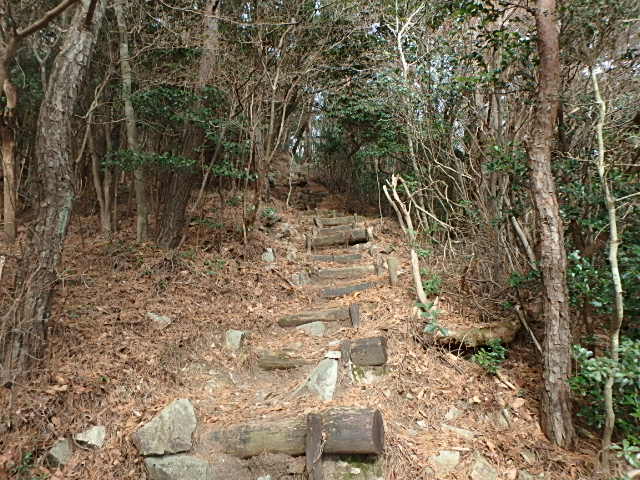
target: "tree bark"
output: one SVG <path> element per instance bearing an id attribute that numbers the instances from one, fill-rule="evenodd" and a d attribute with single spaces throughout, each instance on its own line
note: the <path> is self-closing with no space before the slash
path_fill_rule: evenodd
<path id="1" fill-rule="evenodd" d="M 538 49 L 540 60 L 538 101 L 531 144 L 529 150 L 529 160 L 532 173 L 532 186 L 534 203 L 540 220 L 540 235 L 541 247 L 540 266 L 543 280 L 545 329 L 546 335 L 544 343 L 544 384 L 541 399 L 541 427 L 548 438 L 556 445 L 567 448 L 573 446 L 574 430 L 572 421 L 570 392 L 568 382 L 571 371 L 570 338 L 570 323 L 566 274 L 566 257 L 563 228 L 551 166 L 551 152 L 559 102 L 560 76 L 560 63 L 556 4 L 555 0 L 537 0 L 535 15 L 538 37 Z"/>
<path id="2" fill-rule="evenodd" d="M 186 212 L 192 189 L 196 180 L 196 175 L 189 169 L 172 172 L 169 182 L 169 189 L 166 193 L 168 200 L 163 205 L 157 241 L 158 245 L 163 248 L 174 248 L 178 246 L 182 238 L 184 228 L 187 223 L 187 216 Z M 210 0 L 204 18 L 204 35 L 203 50 L 196 87 L 196 92 L 201 93 L 206 85 L 210 82 L 216 69 L 219 46 L 217 12 L 221 5 L 221 0 Z M 183 156 L 198 161 L 200 156 L 200 148 L 204 142 L 204 132 L 194 125 L 188 125 L 183 150 Z"/>
<path id="3" fill-rule="evenodd" d="M 132 92 L 132 73 L 130 61 L 130 53 L 127 26 L 124 17 L 124 0 L 117 0 L 113 6 L 116 16 L 120 38 L 119 48 L 120 54 L 120 66 L 122 78 L 122 96 L 124 107 L 128 149 L 133 152 L 138 152 L 139 147 L 135 113 L 131 100 Z M 148 240 L 148 220 L 149 204 L 147 195 L 144 165 L 139 165 L 134 172 L 134 186 L 136 201 L 136 237 L 138 243 Z"/>
<path id="4" fill-rule="evenodd" d="M 56 269 L 59 265 L 74 201 L 71 148 L 71 120 L 78 95 L 104 14 L 104 2 L 97 2 L 90 28 L 84 28 L 90 5 L 90 1 L 84 1 L 76 11 L 72 23 L 67 31 L 61 50 L 54 63 L 47 91 L 40 109 L 36 142 L 36 153 L 40 183 L 36 205 L 40 205 L 33 234 L 26 250 L 17 280 L 16 298 L 8 313 L 3 317 L 0 327 L 0 342 L 3 370 L 0 375 L 2 383 L 12 382 L 17 377 L 25 374 L 30 366 L 42 359 L 47 343 L 47 332 L 51 298 L 57 279 Z"/>

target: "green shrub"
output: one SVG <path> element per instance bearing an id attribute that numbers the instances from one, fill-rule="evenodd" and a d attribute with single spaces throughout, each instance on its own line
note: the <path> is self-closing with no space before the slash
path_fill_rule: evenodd
<path id="1" fill-rule="evenodd" d="M 435 295 L 439 294 L 441 288 L 442 282 L 442 278 L 438 274 L 430 272 L 426 269 L 422 269 L 421 273 L 423 277 L 422 285 L 426 295 Z"/>
<path id="2" fill-rule="evenodd" d="M 574 354 L 578 367 L 577 373 L 570 381 L 571 388 L 581 400 L 581 405 L 578 413 L 589 425 L 602 430 L 605 420 L 603 389 L 607 378 L 614 370 L 613 405 L 616 416 L 615 427 L 620 436 L 632 445 L 640 446 L 640 341 L 623 336 L 619 350 L 619 362 L 616 368 L 608 356 L 597 357 L 589 350 L 580 346 L 574 346 Z"/>
<path id="3" fill-rule="evenodd" d="M 502 345 L 500 339 L 494 339 L 489 342 L 487 346 L 479 349 L 471 358 L 472 361 L 482 367 L 489 373 L 495 375 L 497 372 L 501 364 L 505 361 L 507 352 L 508 352 L 507 348 Z"/>

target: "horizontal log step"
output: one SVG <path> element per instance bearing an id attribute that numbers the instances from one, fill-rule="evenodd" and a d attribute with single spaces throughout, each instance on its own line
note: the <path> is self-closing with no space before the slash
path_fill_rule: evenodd
<path id="1" fill-rule="evenodd" d="M 319 228 L 313 231 L 318 235 L 326 235 L 334 233 L 365 228 L 364 224 L 360 224 L 350 223 L 352 224 L 347 224 L 333 227 Z"/>
<path id="2" fill-rule="evenodd" d="M 378 272 L 377 266 L 373 265 L 354 266 L 354 267 L 331 269 L 325 269 L 317 270 L 313 275 L 314 277 L 322 280 L 331 279 L 343 279 L 356 278 L 373 274 Z"/>
<path id="3" fill-rule="evenodd" d="M 345 307 L 346 308 L 334 308 L 322 311 L 307 311 L 284 316 L 279 319 L 278 324 L 282 327 L 294 327 L 317 321 L 321 321 L 328 322 L 346 320 L 350 319 L 349 309 Z"/>
<path id="4" fill-rule="evenodd" d="M 358 223 L 358 218 L 356 214 L 352 216 L 338 217 L 315 217 L 314 221 L 317 227 L 321 228 L 342 225 L 352 223 Z"/>
<path id="5" fill-rule="evenodd" d="M 341 255 L 311 255 L 311 261 L 321 262 L 342 263 L 340 264 L 354 263 L 362 260 L 363 256 L 360 254 L 345 254 Z"/>
<path id="6" fill-rule="evenodd" d="M 363 228 L 361 229 L 352 229 L 352 230 L 336 232 L 324 235 L 312 236 L 309 240 L 311 248 L 317 248 L 333 246 L 352 245 L 366 242 L 370 240 L 370 233 L 368 229 Z"/>
<path id="7" fill-rule="evenodd" d="M 280 453 L 295 456 L 304 454 L 307 431 L 307 416 L 303 415 L 269 422 L 250 422 L 224 430 L 211 432 L 205 435 L 205 442 L 221 445 L 225 453 L 242 458 L 248 458 L 264 453 Z M 320 413 L 324 443 L 322 451 L 326 454 L 343 454 L 347 455 L 368 454 L 380 455 L 384 449 L 384 424 L 381 412 L 376 409 L 345 408 L 341 407 L 328 410 Z"/>
<path id="8" fill-rule="evenodd" d="M 350 294 L 356 292 L 363 291 L 373 287 L 377 286 L 377 282 L 366 282 L 357 284 L 338 287 L 333 287 L 325 288 L 321 290 L 321 296 L 328 298 L 335 298 Z"/>
<path id="9" fill-rule="evenodd" d="M 306 365 L 312 364 L 313 362 L 304 359 L 293 355 L 288 352 L 282 351 L 267 351 L 260 354 L 257 362 L 259 367 L 264 370 L 278 370 L 295 368 Z"/>

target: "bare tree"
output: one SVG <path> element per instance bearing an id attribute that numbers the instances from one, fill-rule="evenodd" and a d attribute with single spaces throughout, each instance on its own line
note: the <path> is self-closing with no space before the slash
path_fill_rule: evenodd
<path id="1" fill-rule="evenodd" d="M 539 73 L 538 101 L 529 153 L 529 162 L 531 167 L 533 198 L 539 219 L 541 251 L 540 261 L 543 283 L 545 331 L 544 352 L 544 383 L 541 400 L 541 428 L 553 443 L 565 448 L 573 445 L 574 431 L 572 420 L 570 392 L 568 382 L 571 371 L 569 302 L 566 278 L 566 257 L 563 228 L 551 165 L 552 147 L 559 103 L 560 69 L 559 40 L 555 0 L 537 0 L 535 16 L 538 35 Z"/>

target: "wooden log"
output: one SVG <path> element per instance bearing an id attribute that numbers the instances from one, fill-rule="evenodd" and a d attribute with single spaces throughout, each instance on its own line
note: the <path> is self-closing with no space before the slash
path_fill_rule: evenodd
<path id="1" fill-rule="evenodd" d="M 346 295 L 356 292 L 363 291 L 376 286 L 378 284 L 375 282 L 365 282 L 358 284 L 345 286 L 343 287 L 333 287 L 325 288 L 321 290 L 321 295 L 326 298 L 335 298 Z"/>
<path id="2" fill-rule="evenodd" d="M 365 228 L 364 224 L 348 223 L 350 224 L 341 225 L 333 227 L 319 228 L 315 230 L 317 234 L 322 235 L 326 235 L 339 232 L 344 232 L 346 231 Z"/>
<path id="3" fill-rule="evenodd" d="M 340 217 L 315 217 L 314 222 L 319 228 L 335 226 L 353 223 L 357 223 L 357 214 L 352 216 Z"/>
<path id="4" fill-rule="evenodd" d="M 295 368 L 313 363 L 313 362 L 294 356 L 287 352 L 283 351 L 269 352 L 262 352 L 258 359 L 258 366 L 264 370 L 274 370 Z"/>
<path id="5" fill-rule="evenodd" d="M 334 308 L 322 311 L 307 311 L 289 315 L 280 318 L 278 324 L 282 327 L 293 327 L 317 321 L 323 321 L 328 322 L 346 320 L 350 318 L 349 310 L 346 308 Z"/>
<path id="6" fill-rule="evenodd" d="M 369 275 L 376 273 L 376 269 L 375 265 L 364 265 L 360 266 L 332 269 L 325 269 L 317 270 L 314 274 L 315 277 L 321 279 L 341 279 L 356 278 Z"/>
<path id="7" fill-rule="evenodd" d="M 351 321 L 353 328 L 358 328 L 360 324 L 360 308 L 359 304 L 355 303 L 349 306 L 349 313 Z"/>
<path id="8" fill-rule="evenodd" d="M 355 229 L 351 230 L 316 236 L 312 237 L 310 241 L 311 248 L 317 248 L 333 246 L 350 245 L 354 245 L 360 243 L 366 243 L 369 239 L 369 232 L 365 229 Z"/>
<path id="9" fill-rule="evenodd" d="M 390 285 L 394 287 L 398 285 L 398 275 L 399 261 L 397 257 L 391 256 L 387 258 L 387 262 L 389 273 Z"/>
<path id="10" fill-rule="evenodd" d="M 324 478 L 321 459 L 323 450 L 323 428 L 321 415 L 317 414 L 307 414 L 307 429 L 305 441 L 305 447 L 306 467 L 309 480 L 322 480 Z"/>
<path id="11" fill-rule="evenodd" d="M 362 339 L 352 340 L 351 345 L 351 362 L 356 365 L 363 366 L 377 366 L 384 365 L 387 361 L 387 341 L 385 337 L 372 337 Z"/>
<path id="12" fill-rule="evenodd" d="M 204 441 L 221 445 L 224 452 L 242 458 L 248 458 L 264 453 L 280 453 L 296 456 L 305 454 L 307 426 L 306 415 L 268 422 L 251 422 L 224 430 L 211 432 L 205 435 Z M 374 409 L 334 408 L 320 414 L 325 438 L 323 454 L 381 454 L 384 449 L 384 423 L 380 411 Z"/>
<path id="13" fill-rule="evenodd" d="M 349 263 L 354 263 L 362 260 L 362 254 L 345 254 L 343 255 L 313 255 L 311 258 L 312 261 L 321 262 L 325 262 L 340 263 L 344 264 Z"/>

